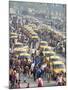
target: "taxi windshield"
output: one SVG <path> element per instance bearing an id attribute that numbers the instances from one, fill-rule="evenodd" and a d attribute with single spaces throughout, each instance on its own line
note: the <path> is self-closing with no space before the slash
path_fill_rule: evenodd
<path id="1" fill-rule="evenodd" d="M 41 43 L 41 45 L 47 45 L 47 43 Z"/>
<path id="2" fill-rule="evenodd" d="M 57 64 L 53 65 L 53 68 L 56 69 L 60 68 L 64 68 L 64 65 L 62 64 Z"/>
<path id="3" fill-rule="evenodd" d="M 49 61 L 58 61 L 60 59 L 52 59 Z"/>

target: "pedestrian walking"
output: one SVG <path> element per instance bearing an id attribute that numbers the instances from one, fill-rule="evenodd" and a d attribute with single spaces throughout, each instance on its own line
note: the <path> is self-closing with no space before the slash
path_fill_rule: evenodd
<path id="1" fill-rule="evenodd" d="M 41 77 L 42 73 L 42 69 L 40 68 L 38 68 L 36 72 L 36 74 L 37 78 Z"/>
<path id="2" fill-rule="evenodd" d="M 49 65 L 47 65 L 45 69 L 45 76 L 47 81 L 50 82 L 51 78 L 51 73 Z"/>
<path id="3" fill-rule="evenodd" d="M 36 67 L 34 67 L 33 72 L 33 76 L 35 82 L 36 79 Z"/>
<path id="4" fill-rule="evenodd" d="M 27 82 L 27 87 L 25 88 L 29 88 L 30 86 L 29 82 L 28 84 Z"/>
<path id="5" fill-rule="evenodd" d="M 60 74 L 57 75 L 57 80 L 56 81 L 58 86 L 62 86 L 63 82 L 63 76 Z"/>
<path id="6" fill-rule="evenodd" d="M 38 87 L 43 87 L 43 79 L 42 78 L 38 78 L 37 81 Z"/>

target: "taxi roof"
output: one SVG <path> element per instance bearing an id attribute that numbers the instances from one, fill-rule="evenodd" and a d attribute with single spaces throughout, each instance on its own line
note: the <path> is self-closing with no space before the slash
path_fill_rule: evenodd
<path id="1" fill-rule="evenodd" d="M 30 56 L 30 54 L 28 53 L 21 53 L 20 56 Z"/>
<path id="2" fill-rule="evenodd" d="M 37 34 L 36 36 L 32 36 L 32 38 L 38 38 Z"/>
<path id="3" fill-rule="evenodd" d="M 20 42 L 16 42 L 15 45 L 24 45 Z"/>
<path id="4" fill-rule="evenodd" d="M 46 41 L 40 41 L 40 43 L 49 43 Z"/>
<path id="5" fill-rule="evenodd" d="M 10 35 L 14 35 L 13 36 L 18 34 L 15 32 L 10 32 Z"/>
<path id="6" fill-rule="evenodd" d="M 42 46 L 40 47 L 47 49 L 45 48 L 51 49 L 51 46 L 48 46 L 44 45 L 46 46 Z"/>
<path id="7" fill-rule="evenodd" d="M 10 36 L 11 39 L 14 39 L 18 37 L 17 35 L 13 36 Z"/>
<path id="8" fill-rule="evenodd" d="M 56 53 L 53 51 L 45 51 L 45 53 Z"/>
<path id="9" fill-rule="evenodd" d="M 64 62 L 62 61 L 54 61 L 53 64 L 64 64 Z"/>
<path id="10" fill-rule="evenodd" d="M 50 59 L 60 59 L 60 57 L 56 55 L 52 55 L 54 56 L 50 56 Z"/>
<path id="11" fill-rule="evenodd" d="M 14 48 L 14 51 L 27 51 L 27 49 L 22 47 L 18 48 Z"/>

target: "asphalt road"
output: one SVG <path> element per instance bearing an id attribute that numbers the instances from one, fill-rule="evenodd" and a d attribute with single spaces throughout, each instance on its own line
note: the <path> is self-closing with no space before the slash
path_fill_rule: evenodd
<path id="1" fill-rule="evenodd" d="M 33 80 L 33 77 L 30 77 L 30 79 L 27 75 L 27 78 L 26 76 L 27 82 L 26 84 L 24 81 L 25 76 L 21 73 L 20 76 L 20 87 L 22 88 L 26 88 L 27 86 L 28 81 L 30 83 L 30 87 L 33 88 L 33 87 L 37 87 L 37 85 L 36 81 Z M 49 82 L 47 81 L 45 77 L 43 77 L 44 83 L 43 87 L 44 87 L 57 86 L 56 83 L 56 81 L 52 81 L 52 80 Z"/>

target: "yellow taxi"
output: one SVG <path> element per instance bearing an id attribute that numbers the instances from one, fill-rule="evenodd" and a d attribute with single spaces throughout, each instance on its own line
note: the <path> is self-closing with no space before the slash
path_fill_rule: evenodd
<path id="1" fill-rule="evenodd" d="M 22 43 L 18 42 L 15 43 L 15 48 L 20 47 L 24 46 L 23 45 Z"/>
<path id="2" fill-rule="evenodd" d="M 27 58 L 28 61 L 31 62 L 31 55 L 28 53 L 20 53 L 19 57 L 22 58 Z"/>
<path id="3" fill-rule="evenodd" d="M 31 39 L 39 39 L 39 37 L 37 36 L 32 36 Z"/>
<path id="4" fill-rule="evenodd" d="M 10 36 L 10 39 L 17 39 L 19 37 L 16 35 L 14 36 Z"/>
<path id="5" fill-rule="evenodd" d="M 35 28 L 36 28 L 36 25 L 34 24 L 29 24 L 30 27 Z"/>
<path id="6" fill-rule="evenodd" d="M 52 70 L 54 75 L 55 75 L 62 72 L 65 73 L 66 72 L 65 69 L 65 65 L 63 61 L 54 61 L 52 67 L 54 68 Z"/>
<path id="7" fill-rule="evenodd" d="M 45 57 L 49 57 L 55 55 L 55 52 L 53 51 L 46 51 L 45 53 Z"/>
<path id="8" fill-rule="evenodd" d="M 24 46 L 23 45 L 23 49 L 27 51 L 28 52 L 30 48 L 29 49 L 28 45 Z"/>
<path id="9" fill-rule="evenodd" d="M 43 48 L 44 46 L 48 46 L 48 42 L 46 41 L 40 41 L 40 48 Z"/>
<path id="10" fill-rule="evenodd" d="M 50 63 L 50 57 L 56 54 L 54 53 L 56 52 L 50 51 L 45 51 L 44 58 L 45 63 Z"/>
<path id="11" fill-rule="evenodd" d="M 59 56 L 55 55 L 51 56 L 50 55 L 49 62 L 50 60 L 50 64 L 51 66 L 53 62 L 56 61 L 60 61 L 61 59 Z"/>
<path id="12" fill-rule="evenodd" d="M 26 48 L 20 47 L 21 48 L 17 47 L 19 48 L 14 48 L 13 52 L 14 51 L 16 53 L 24 52 L 28 52 Z"/>
<path id="13" fill-rule="evenodd" d="M 18 37 L 17 33 L 15 32 L 11 32 L 9 33 L 10 35 L 10 39 L 17 39 Z"/>
<path id="14" fill-rule="evenodd" d="M 44 51 L 50 51 L 52 48 L 49 46 L 43 45 L 39 48 L 42 49 Z"/>
<path id="15" fill-rule="evenodd" d="M 13 36 L 17 36 L 17 33 L 15 32 L 11 32 L 10 35 Z"/>

